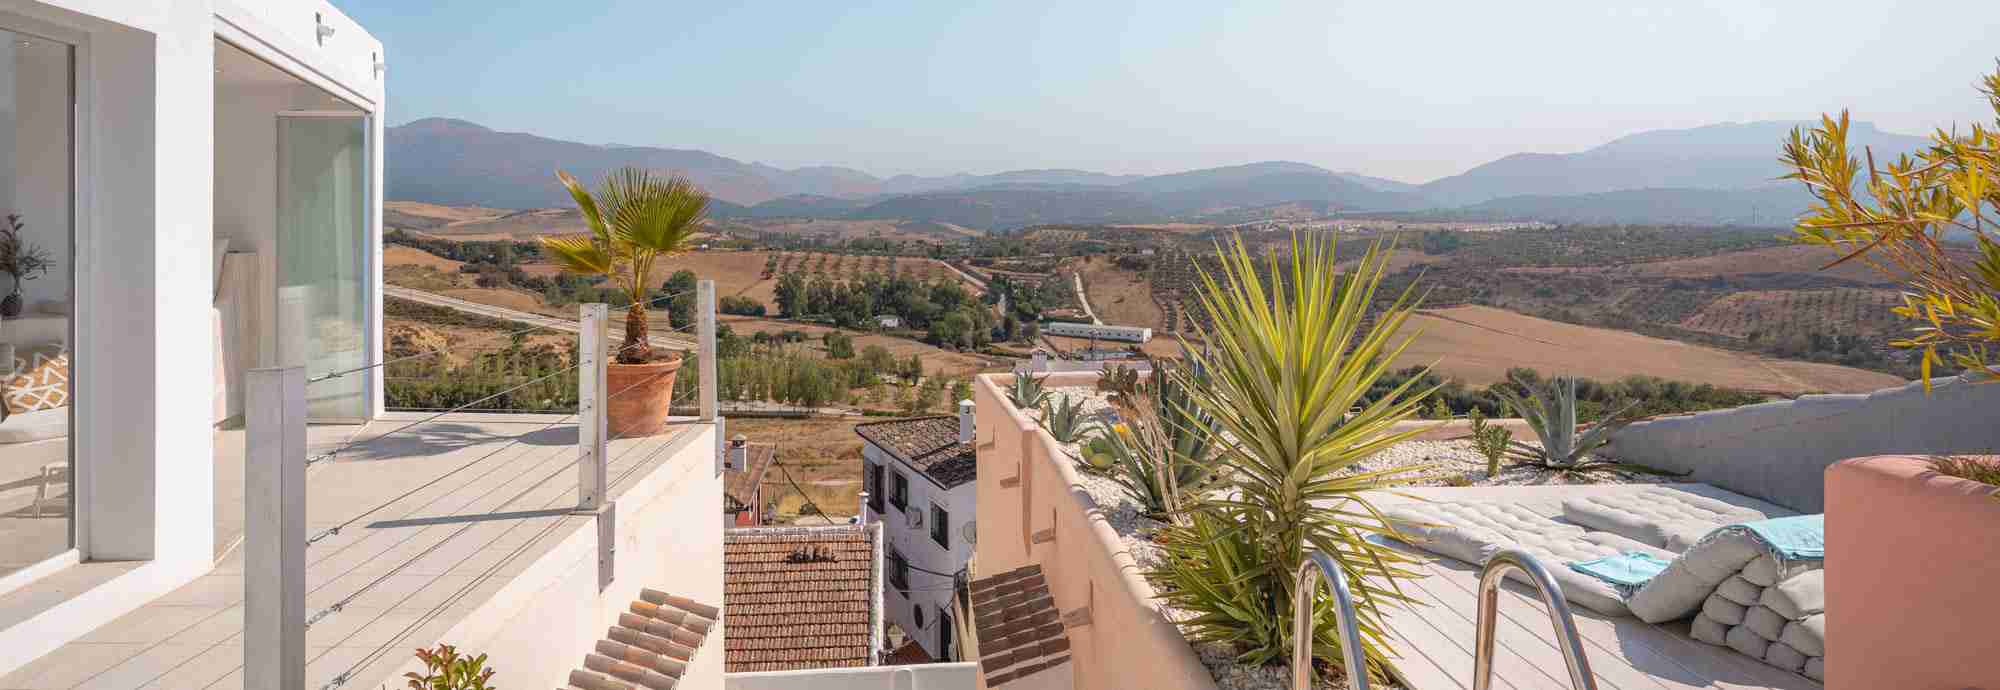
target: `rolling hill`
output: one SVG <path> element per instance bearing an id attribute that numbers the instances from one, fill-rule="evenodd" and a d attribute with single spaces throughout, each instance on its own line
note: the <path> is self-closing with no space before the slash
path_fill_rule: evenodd
<path id="1" fill-rule="evenodd" d="M 1118 175 L 1075 169 L 1035 169 L 976 175 L 878 177 L 844 166 L 814 166 L 791 169 L 741 161 L 699 150 L 616 145 L 603 146 L 493 130 L 464 120 L 430 118 L 387 129 L 387 191 L 390 199 L 453 205 L 519 209 L 569 205 L 551 173 L 559 167 L 589 180 L 619 166 L 634 165 L 686 174 L 716 197 L 715 217 L 805 217 L 929 221 L 985 229 L 1009 229 L 1035 223 L 1140 223 L 1230 217 L 1230 212 L 1291 205 L 1324 213 L 1392 211 L 1447 218 L 1604 223 L 1784 225 L 1807 204 L 1797 186 L 1778 183 L 1777 144 L 1799 122 L 1765 121 L 1635 133 L 1581 152 L 1566 154 L 1520 153 L 1420 185 L 1286 161 L 1270 161 L 1150 176 Z M 1855 122 L 1851 131 L 1854 144 L 1872 147 L 1879 158 L 1916 150 L 1926 139 L 1881 131 L 1870 123 Z"/>
<path id="2" fill-rule="evenodd" d="M 1726 123 L 1688 129 L 1645 131 L 1574 154 L 1523 153 L 1510 155 L 1459 174 L 1423 184 L 1417 191 L 1441 207 L 1458 207 L 1506 197 L 1528 196 L 1557 197 L 1643 189 L 1754 189 L 1771 186 L 1786 172 L 1777 161 L 1779 143 L 1793 128 L 1813 123 L 1785 121 L 1763 121 L 1747 123 Z M 1927 142 L 1924 138 L 1883 132 L 1871 123 L 1854 122 L 1850 131 L 1850 145 L 1873 147 L 1879 159 L 1919 149 Z"/>

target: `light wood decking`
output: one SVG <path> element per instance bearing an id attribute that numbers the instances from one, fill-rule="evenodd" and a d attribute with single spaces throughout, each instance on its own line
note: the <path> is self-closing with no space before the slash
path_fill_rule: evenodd
<path id="1" fill-rule="evenodd" d="M 1609 617 L 1572 605 L 1572 612 L 1600 690 L 1746 690 L 1750 689 L 1821 690 L 1819 683 L 1759 662 L 1733 650 L 1696 641 L 1688 636 L 1686 620 L 1654 626 L 1632 617 Z M 1384 609 L 1390 627 L 1397 636 L 1402 657 L 1397 665 L 1414 690 L 1450 690 L 1471 688 L 1475 637 L 1478 567 L 1399 545 L 1402 550 L 1428 562 L 1423 567 L 1430 576 L 1404 585 L 1414 597 L 1432 603 L 1425 607 Z M 1546 609 L 1532 588 L 1509 580 L 1503 586 L 1496 634 L 1495 687 L 1528 690 L 1571 687 Z M 1635 490 L 1641 487 L 1598 486 L 1584 487 L 1509 487 L 1412 490 L 1431 500 L 1490 500 L 1516 502 L 1547 515 L 1559 514 L 1561 497 L 1585 493 Z M 1700 485 L 1681 485 L 1691 492 L 1714 495 L 1717 489 Z M 1406 499 L 1385 497 L 1377 506 Z"/>

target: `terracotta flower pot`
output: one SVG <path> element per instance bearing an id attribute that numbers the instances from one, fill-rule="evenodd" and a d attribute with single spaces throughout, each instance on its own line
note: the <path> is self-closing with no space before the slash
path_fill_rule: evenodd
<path id="1" fill-rule="evenodd" d="M 660 433 L 669 414 L 674 382 L 684 359 L 677 355 L 669 359 L 642 364 L 623 364 L 614 362 L 607 365 L 607 425 L 610 436 L 614 438 L 646 436 Z"/>

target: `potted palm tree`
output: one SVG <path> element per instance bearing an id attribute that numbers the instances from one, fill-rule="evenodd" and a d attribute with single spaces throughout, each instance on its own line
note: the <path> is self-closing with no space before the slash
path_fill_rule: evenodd
<path id="1" fill-rule="evenodd" d="M 686 251 L 707 209 L 709 195 L 683 176 L 662 177 L 640 168 L 628 167 L 609 173 L 594 193 L 565 172 L 558 171 L 557 176 L 575 201 L 590 231 L 586 234 L 540 237 L 541 246 L 566 273 L 604 276 L 614 281 L 629 297 L 623 340 L 607 370 L 607 427 L 613 436 L 642 436 L 659 432 L 668 416 L 675 377 L 683 359 L 676 353 L 656 358 L 648 334 L 648 285 L 657 260 Z"/>

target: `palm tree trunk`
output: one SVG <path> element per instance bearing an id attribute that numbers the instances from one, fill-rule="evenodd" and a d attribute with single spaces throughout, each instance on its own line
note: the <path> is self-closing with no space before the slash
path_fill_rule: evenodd
<path id="1" fill-rule="evenodd" d="M 652 355 L 648 336 L 647 312 L 643 301 L 635 301 L 628 309 L 625 327 L 624 342 L 616 361 L 626 364 L 639 364 L 651 361 Z"/>

